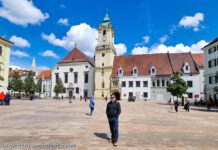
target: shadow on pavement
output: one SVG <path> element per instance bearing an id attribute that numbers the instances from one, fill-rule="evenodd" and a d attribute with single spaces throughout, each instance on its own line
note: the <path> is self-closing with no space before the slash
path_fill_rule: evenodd
<path id="1" fill-rule="evenodd" d="M 90 113 L 85 113 L 85 115 L 90 116 L 91 116 Z"/>
<path id="2" fill-rule="evenodd" d="M 95 131 L 94 135 L 98 137 L 103 139 L 108 140 L 109 138 L 106 133 L 96 133 Z"/>
<path id="3" fill-rule="evenodd" d="M 216 108 L 215 110 L 213 109 L 209 110 L 205 108 L 205 109 L 192 108 L 190 109 L 193 110 L 205 112 L 218 112 L 218 110 Z"/>

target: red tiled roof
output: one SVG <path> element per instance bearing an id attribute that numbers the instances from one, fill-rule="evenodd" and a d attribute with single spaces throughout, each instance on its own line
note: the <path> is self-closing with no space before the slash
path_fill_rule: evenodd
<path id="1" fill-rule="evenodd" d="M 43 72 L 42 70 L 36 78 L 38 78 L 38 79 L 43 77 L 44 78 L 51 78 L 51 71 L 49 70 L 44 70 Z"/>
<path id="2" fill-rule="evenodd" d="M 94 61 L 93 61 L 86 55 L 77 48 L 75 48 L 60 62 L 58 63 L 64 63 L 79 62 L 87 62 L 94 66 Z"/>
<path id="3" fill-rule="evenodd" d="M 118 70 L 121 66 L 122 67 L 124 76 L 132 76 L 132 71 L 134 67 L 138 67 L 138 75 L 141 76 L 145 75 L 148 76 L 150 75 L 150 70 L 153 65 L 155 67 L 157 72 L 156 75 L 171 75 L 176 72 L 178 72 L 182 73 L 182 70 L 184 63 L 188 62 L 188 65 L 189 63 L 191 69 L 191 73 L 194 74 L 199 72 L 197 67 L 196 64 L 200 65 L 199 66 L 199 67 L 203 65 L 204 64 L 202 59 L 203 59 L 202 54 L 181 53 L 170 53 L 172 54 L 166 53 L 163 53 L 159 54 L 147 54 L 139 55 L 119 56 L 115 56 L 114 60 L 114 64 L 112 72 L 112 77 L 116 77 L 118 74 Z"/>
<path id="4" fill-rule="evenodd" d="M 11 44 L 14 44 L 12 42 L 8 40 L 1 36 L 0 35 L 0 39 L 5 41 Z"/>
<path id="5" fill-rule="evenodd" d="M 190 71 L 191 74 L 195 74 L 199 72 L 198 71 L 196 67 L 194 60 L 193 62 L 192 54 L 190 53 L 169 53 L 169 56 L 174 73 L 175 72 L 177 72 L 182 73 L 183 71 L 182 69 L 185 63 L 187 62 L 189 65 L 191 70 Z"/>
<path id="6" fill-rule="evenodd" d="M 150 75 L 150 73 L 149 72 L 151 67 L 154 66 L 155 67 L 157 71 L 156 75 L 169 75 L 173 74 L 169 59 L 167 54 L 142 54 L 144 55 L 139 55 L 121 56 L 115 56 L 114 61 L 114 65 L 112 73 L 112 76 L 116 78 L 119 67 L 122 67 L 124 76 L 130 76 L 132 75 L 132 71 L 135 66 L 138 68 L 138 75 L 142 76 L 145 75 Z"/>
<path id="7" fill-rule="evenodd" d="M 200 67 L 204 67 L 204 55 L 202 54 L 192 54 L 193 58 L 195 61 L 199 66 Z"/>
<path id="8" fill-rule="evenodd" d="M 203 49 L 215 43 L 216 42 L 218 42 L 218 37 L 215 38 L 215 39 L 208 44 L 201 49 Z"/>
<path id="9" fill-rule="evenodd" d="M 30 72 L 31 71 L 23 70 L 17 70 L 19 76 L 26 75 L 28 75 Z M 15 72 L 15 70 L 11 70 L 10 72 L 9 70 L 9 77 L 13 77 Z"/>

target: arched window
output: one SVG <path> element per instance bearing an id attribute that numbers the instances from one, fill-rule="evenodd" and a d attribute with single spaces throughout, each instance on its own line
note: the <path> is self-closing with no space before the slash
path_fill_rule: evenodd
<path id="1" fill-rule="evenodd" d="M 187 61 L 185 64 L 184 62 L 183 71 L 185 73 L 190 73 L 190 66 Z"/>
<path id="2" fill-rule="evenodd" d="M 150 69 L 150 74 L 151 76 L 155 76 L 156 74 L 156 69 L 153 65 Z"/>
<path id="3" fill-rule="evenodd" d="M 105 86 L 105 84 L 103 80 L 102 82 L 102 88 L 106 87 Z"/>
<path id="4" fill-rule="evenodd" d="M 133 75 L 135 78 L 138 74 L 138 68 L 136 67 L 134 67 L 132 73 L 133 71 Z"/>
<path id="5" fill-rule="evenodd" d="M 106 30 L 103 30 L 103 35 L 106 35 Z"/>
<path id="6" fill-rule="evenodd" d="M 123 76 L 123 69 L 120 67 L 118 70 L 118 76 L 121 77 Z"/>

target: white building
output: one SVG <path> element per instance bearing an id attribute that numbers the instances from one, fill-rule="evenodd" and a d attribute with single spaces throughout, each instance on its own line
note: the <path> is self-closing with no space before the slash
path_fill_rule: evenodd
<path id="1" fill-rule="evenodd" d="M 177 72 L 181 74 L 183 79 L 187 83 L 188 87 L 187 93 L 190 99 L 200 99 L 200 98 L 204 92 L 203 63 L 203 54 L 179 53 L 173 54 L 165 53 L 163 54 L 145 54 L 141 55 L 119 56 L 115 56 L 113 69 L 111 81 L 111 90 L 118 98 L 125 99 L 132 96 L 136 96 L 137 99 L 139 99 L 165 100 L 165 101 L 170 99 L 171 95 L 167 90 L 167 86 L 169 85 L 171 76 Z"/>
<path id="2" fill-rule="evenodd" d="M 80 96 L 85 97 L 89 97 L 93 95 L 94 93 L 94 62 L 87 56 L 78 49 L 74 48 L 64 59 L 57 64 L 55 66 L 52 70 L 52 87 L 51 96 L 54 97 L 57 95 L 54 92 L 54 88 L 59 77 L 61 79 L 65 88 L 64 93 L 63 93 L 58 96 L 80 98 Z"/>
<path id="3" fill-rule="evenodd" d="M 204 52 L 205 62 L 205 71 L 204 75 L 205 79 L 205 87 L 206 91 L 205 91 L 207 95 L 206 94 L 207 98 L 210 94 L 213 98 L 216 98 L 214 90 L 215 87 L 218 86 L 218 79 L 215 77 L 218 71 L 218 37 L 215 39 L 203 48 Z M 217 98 L 218 100 L 218 95 Z"/>
<path id="4" fill-rule="evenodd" d="M 51 96 L 51 88 L 52 88 L 51 84 L 52 86 L 51 81 L 52 83 L 51 78 L 51 71 L 49 70 L 44 70 L 43 72 L 42 70 L 36 78 L 37 80 L 42 79 L 42 86 L 40 94 L 43 94 L 43 97 L 48 98 L 52 97 Z"/>

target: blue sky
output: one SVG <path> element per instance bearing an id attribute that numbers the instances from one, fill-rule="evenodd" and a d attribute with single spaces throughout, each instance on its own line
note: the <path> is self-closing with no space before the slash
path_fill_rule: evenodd
<path id="1" fill-rule="evenodd" d="M 77 43 L 77 47 L 88 55 L 93 56 L 96 43 L 98 26 L 102 21 L 105 15 L 107 8 L 113 26 L 115 30 L 115 46 L 119 55 L 143 54 L 148 53 L 182 52 L 190 51 L 194 53 L 201 52 L 200 48 L 218 36 L 218 28 L 217 11 L 218 1 L 216 0 L 135 0 L 57 0 L 4 0 L 0 0 L 0 35 L 5 37 L 15 43 L 11 50 L 11 66 L 29 69 L 31 64 L 32 58 L 35 57 L 38 70 L 51 68 L 65 56 L 70 50 L 74 48 L 75 43 Z"/>

